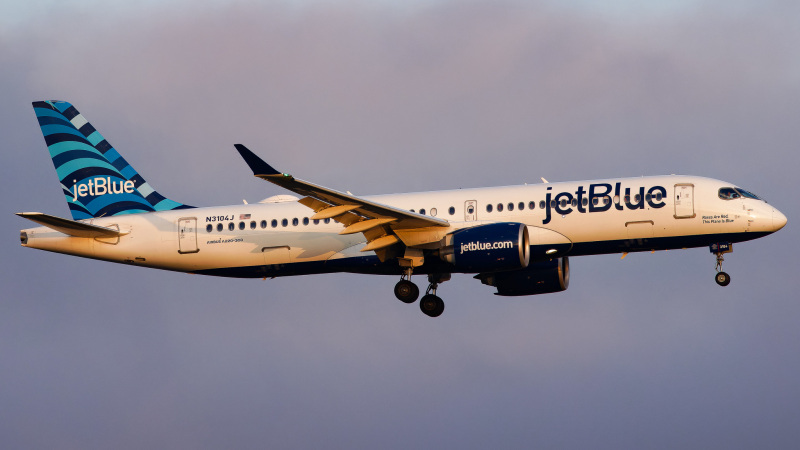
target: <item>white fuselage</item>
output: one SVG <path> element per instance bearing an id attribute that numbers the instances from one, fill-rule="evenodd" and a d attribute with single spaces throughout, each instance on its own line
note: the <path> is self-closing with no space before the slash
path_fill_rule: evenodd
<path id="1" fill-rule="evenodd" d="M 640 251 L 705 246 L 717 242 L 739 242 L 763 236 L 779 229 L 786 223 L 786 218 L 766 202 L 751 198 L 721 199 L 719 189 L 733 184 L 713 179 L 685 176 L 660 176 L 442 191 L 364 197 L 370 200 L 447 220 L 452 225 L 439 233 L 495 222 L 518 222 L 527 225 L 531 236 L 532 258 Z M 46 227 L 23 230 L 23 246 L 109 261 L 177 271 L 228 276 L 256 277 L 331 272 L 401 273 L 401 269 L 381 263 L 373 252 L 360 252 L 367 239 L 360 233 L 339 235 L 344 226 L 332 220 L 310 221 L 313 211 L 294 201 L 129 214 L 93 219 L 88 223 L 118 229 L 127 234 L 113 238 L 83 238 L 71 237 Z"/>

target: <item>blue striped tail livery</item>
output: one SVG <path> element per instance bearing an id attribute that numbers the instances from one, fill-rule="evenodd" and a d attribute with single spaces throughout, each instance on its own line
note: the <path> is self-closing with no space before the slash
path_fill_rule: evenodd
<path id="1" fill-rule="evenodd" d="M 93 126 L 68 102 L 50 100 L 33 102 L 33 107 L 72 215 L 75 220 L 134 213 L 183 209 L 192 207 L 169 199 L 155 191 L 145 180 Z"/>

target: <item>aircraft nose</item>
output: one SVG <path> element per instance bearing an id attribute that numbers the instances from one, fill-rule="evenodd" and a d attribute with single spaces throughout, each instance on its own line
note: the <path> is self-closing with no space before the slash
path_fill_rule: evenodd
<path id="1" fill-rule="evenodd" d="M 776 231 L 782 228 L 786 225 L 787 221 L 786 216 L 779 211 L 773 207 L 772 217 L 773 215 L 773 230 Z"/>

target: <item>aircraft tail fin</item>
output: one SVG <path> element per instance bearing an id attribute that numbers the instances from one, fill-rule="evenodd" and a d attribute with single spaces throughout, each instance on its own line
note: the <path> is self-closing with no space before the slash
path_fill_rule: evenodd
<path id="1" fill-rule="evenodd" d="M 69 102 L 51 101 L 33 101 L 33 107 L 72 215 L 75 220 L 134 213 L 182 209 L 192 207 L 166 198 L 153 189 L 144 179 Z"/>

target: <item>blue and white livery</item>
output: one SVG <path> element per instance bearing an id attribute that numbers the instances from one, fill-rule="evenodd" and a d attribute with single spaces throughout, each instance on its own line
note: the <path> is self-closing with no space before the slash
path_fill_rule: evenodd
<path id="1" fill-rule="evenodd" d="M 708 246 L 716 256 L 718 285 L 726 286 L 731 279 L 721 268 L 724 254 L 732 251 L 733 244 L 762 237 L 781 229 L 787 222 L 785 215 L 755 195 L 728 182 L 693 176 L 663 176 L 600 180 L 372 196 L 356 196 L 310 183 L 276 170 L 241 144 L 234 145 L 255 176 L 298 195 L 277 195 L 259 203 L 217 207 L 193 207 L 166 198 L 145 181 L 72 105 L 55 100 L 32 103 L 73 219 L 38 213 L 17 213 L 43 226 L 20 231 L 22 246 L 96 259 L 182 272 L 231 277 L 258 278 L 340 272 L 401 276 L 394 290 L 396 297 L 407 304 L 416 301 L 421 291 L 411 280 L 412 275 L 427 275 L 428 286 L 420 301 L 420 309 L 431 318 L 441 315 L 445 303 L 436 294 L 439 284 L 450 279 L 451 273 L 469 273 L 504 296 L 531 295 L 564 291 L 569 286 L 569 257 Z"/>

